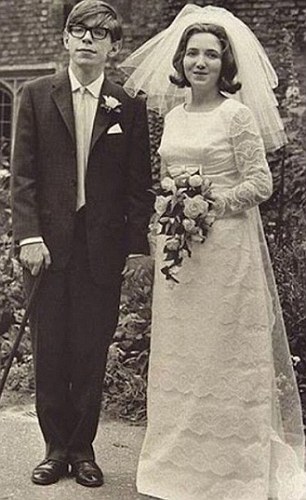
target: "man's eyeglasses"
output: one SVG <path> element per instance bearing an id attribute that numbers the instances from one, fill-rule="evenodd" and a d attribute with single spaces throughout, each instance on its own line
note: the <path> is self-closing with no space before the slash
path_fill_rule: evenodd
<path id="1" fill-rule="evenodd" d="M 92 38 L 98 40 L 102 40 L 106 38 L 109 32 L 108 28 L 102 27 L 92 27 L 92 28 L 81 25 L 72 25 L 68 27 L 68 32 L 75 38 L 81 39 L 84 38 L 88 30 L 90 33 Z"/>

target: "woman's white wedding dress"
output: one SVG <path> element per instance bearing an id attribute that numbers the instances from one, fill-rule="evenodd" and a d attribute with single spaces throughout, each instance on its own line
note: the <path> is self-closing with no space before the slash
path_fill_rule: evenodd
<path id="1" fill-rule="evenodd" d="M 191 259 L 186 257 L 178 273 L 179 284 L 170 284 L 162 274 L 164 236 L 157 236 L 155 279 L 148 391 L 148 425 L 137 472 L 137 486 L 140 493 L 167 500 L 266 500 L 271 497 L 280 500 L 298 500 L 304 491 L 305 479 L 303 468 L 304 446 L 300 404 L 271 267 L 262 229 L 257 205 L 271 195 L 272 183 L 263 145 L 249 109 L 234 99 L 227 99 L 215 110 L 207 112 L 187 112 L 182 104 L 173 109 L 166 117 L 160 152 L 164 171 L 173 176 L 180 165 L 189 170 L 198 166 L 202 174 L 212 181 L 213 189 L 220 199 L 221 215 L 215 222 L 204 244 L 193 243 Z"/>

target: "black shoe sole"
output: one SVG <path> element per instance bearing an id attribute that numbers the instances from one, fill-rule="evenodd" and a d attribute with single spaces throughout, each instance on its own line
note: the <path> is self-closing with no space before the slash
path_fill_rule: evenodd
<path id="1" fill-rule="evenodd" d="M 103 486 L 104 482 L 104 481 L 97 483 L 86 483 L 81 481 L 76 478 L 76 483 L 77 483 L 85 487 L 94 488 Z"/>

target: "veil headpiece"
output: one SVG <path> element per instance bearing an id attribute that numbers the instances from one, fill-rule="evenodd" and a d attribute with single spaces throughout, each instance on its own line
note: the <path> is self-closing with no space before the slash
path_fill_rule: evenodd
<path id="1" fill-rule="evenodd" d="M 169 77 L 174 71 L 172 60 L 184 30 L 189 26 L 195 23 L 215 24 L 224 28 L 226 32 L 234 55 L 238 70 L 237 79 L 242 85 L 241 90 L 232 96 L 246 105 L 252 110 L 262 135 L 267 151 L 278 149 L 286 143 L 286 138 L 283 125 L 277 107 L 277 100 L 272 90 L 278 86 L 278 78 L 261 44 L 252 32 L 245 24 L 226 9 L 212 6 L 201 7 L 193 4 L 187 4 L 176 17 L 169 27 L 150 39 L 127 58 L 120 66 L 129 76 L 124 86 L 129 94 L 135 96 L 139 91 L 143 91 L 147 96 L 147 107 L 162 115 L 167 113 L 171 108 L 187 99 L 190 89 L 181 89 L 170 82 Z"/>

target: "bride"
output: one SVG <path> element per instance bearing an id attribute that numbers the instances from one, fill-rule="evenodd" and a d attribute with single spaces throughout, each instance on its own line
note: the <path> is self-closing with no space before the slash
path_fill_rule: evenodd
<path id="1" fill-rule="evenodd" d="M 168 29 L 159 34 L 130 56 L 121 66 L 131 74 L 125 86 L 133 94 L 143 89 L 147 94 L 149 108 L 166 113 L 164 130 L 159 151 L 162 161 L 161 176 L 174 177 L 195 167 L 212 182 L 215 220 L 204 244 L 193 243 L 191 259 L 185 259 L 179 271 L 179 284 L 171 286 L 160 271 L 164 263 L 164 235 L 157 236 L 150 363 L 148 389 L 148 424 L 137 473 L 137 488 L 140 493 L 167 500 L 299 500 L 305 494 L 304 445 L 301 409 L 272 269 L 257 206 L 272 194 L 272 180 L 264 151 L 280 148 L 286 141 L 272 88 L 277 85 L 277 78 L 259 42 L 246 26 L 225 9 L 187 5 Z"/>

